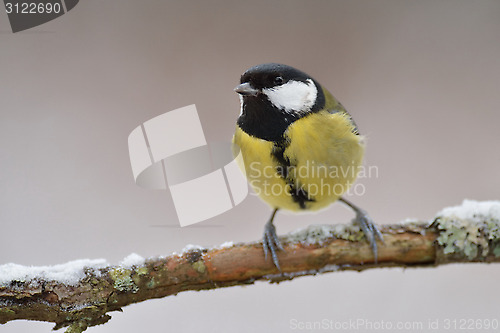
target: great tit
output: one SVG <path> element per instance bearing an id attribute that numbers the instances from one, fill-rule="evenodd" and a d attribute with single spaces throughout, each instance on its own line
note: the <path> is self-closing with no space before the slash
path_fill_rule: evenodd
<path id="1" fill-rule="evenodd" d="M 269 252 L 276 267 L 281 271 L 278 258 L 278 250 L 284 250 L 273 225 L 274 217 L 279 209 L 294 211 L 314 211 L 325 207 L 338 200 L 352 208 L 356 215 L 354 222 L 359 224 L 377 260 L 377 239 L 383 241 L 381 234 L 367 213 L 342 197 L 354 182 L 362 163 L 364 152 L 364 140 L 351 116 L 335 98 L 313 78 L 301 71 L 286 65 L 274 63 L 268 63 L 252 67 L 243 73 L 239 84 L 234 90 L 239 94 L 241 107 L 233 140 L 234 154 L 241 156 L 240 163 L 249 182 L 256 194 L 273 208 L 273 213 L 264 228 L 263 247 L 266 260 Z"/>

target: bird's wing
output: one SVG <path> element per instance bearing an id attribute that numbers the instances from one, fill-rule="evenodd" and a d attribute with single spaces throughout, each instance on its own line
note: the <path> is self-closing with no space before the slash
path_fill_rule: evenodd
<path id="1" fill-rule="evenodd" d="M 346 115 L 350 121 L 353 126 L 353 133 L 359 135 L 358 127 L 357 126 L 351 115 L 350 115 L 341 103 L 327 90 L 323 88 L 323 92 L 325 97 L 325 108 L 328 112 L 332 114 L 337 113 L 342 113 Z"/>

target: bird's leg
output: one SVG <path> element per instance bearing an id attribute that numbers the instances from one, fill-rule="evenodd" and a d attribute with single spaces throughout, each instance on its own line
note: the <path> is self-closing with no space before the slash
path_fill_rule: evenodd
<path id="1" fill-rule="evenodd" d="M 273 223 L 274 218 L 278 210 L 277 207 L 273 212 L 269 220 L 266 224 L 264 229 L 263 242 L 263 248 L 266 260 L 267 260 L 267 256 L 270 251 L 273 262 L 280 272 L 281 271 L 277 254 L 277 250 L 284 250 L 278 237 L 276 233 L 276 229 Z"/>
<path id="2" fill-rule="evenodd" d="M 371 218 L 366 212 L 350 202 L 345 199 L 341 197 L 339 200 L 348 206 L 353 209 L 356 214 L 355 221 L 361 228 L 366 238 L 372 249 L 374 256 L 374 260 L 376 264 L 378 257 L 377 239 L 383 243 L 383 237 L 381 233 L 376 226 L 374 222 Z"/>

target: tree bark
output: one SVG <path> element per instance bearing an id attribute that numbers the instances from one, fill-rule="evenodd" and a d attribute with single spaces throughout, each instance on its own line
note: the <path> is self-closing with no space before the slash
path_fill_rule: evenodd
<path id="1" fill-rule="evenodd" d="M 461 221 L 439 218 L 431 224 L 422 222 L 408 222 L 397 225 L 386 225 L 381 228 L 385 244 L 379 243 L 378 260 L 375 264 L 372 252 L 358 227 L 341 225 L 327 226 L 314 226 L 280 237 L 285 249 L 278 254 L 282 272 L 278 271 L 269 258 L 265 260 L 261 242 L 244 243 L 208 249 L 194 249 L 164 257 L 146 259 L 142 264 L 130 267 L 110 266 L 103 268 L 86 268 L 84 278 L 74 285 L 69 285 L 56 281 L 21 281 L 13 280 L 6 284 L 0 284 L 0 323 L 18 319 L 55 322 L 55 328 L 68 327 L 66 332 L 83 332 L 87 327 L 105 323 L 111 318 L 107 313 L 120 310 L 126 305 L 176 294 L 188 290 L 200 290 L 252 284 L 259 280 L 279 282 L 301 276 L 343 270 L 361 270 L 383 267 L 402 267 L 435 266 L 448 263 L 465 262 L 500 262 L 500 243 L 487 221 Z"/>

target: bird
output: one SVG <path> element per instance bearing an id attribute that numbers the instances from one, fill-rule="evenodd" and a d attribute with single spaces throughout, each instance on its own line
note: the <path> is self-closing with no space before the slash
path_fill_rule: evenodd
<path id="1" fill-rule="evenodd" d="M 365 150 L 365 140 L 351 116 L 337 99 L 317 81 L 306 73 L 287 65 L 275 63 L 266 63 L 251 67 L 241 75 L 240 83 L 234 90 L 240 97 L 240 110 L 232 143 L 234 156 L 241 156 L 239 164 L 253 190 L 265 202 L 270 205 L 273 211 L 264 228 L 262 244 L 266 261 L 269 253 L 276 268 L 281 272 L 278 253 L 284 250 L 273 223 L 277 212 L 282 209 L 295 212 L 320 210 L 337 201 L 343 202 L 355 212 L 354 223 L 358 224 L 370 246 L 376 263 L 378 254 L 377 240 L 383 242 L 382 234 L 367 212 L 352 203 L 342 196 L 354 182 L 361 167 Z"/>

